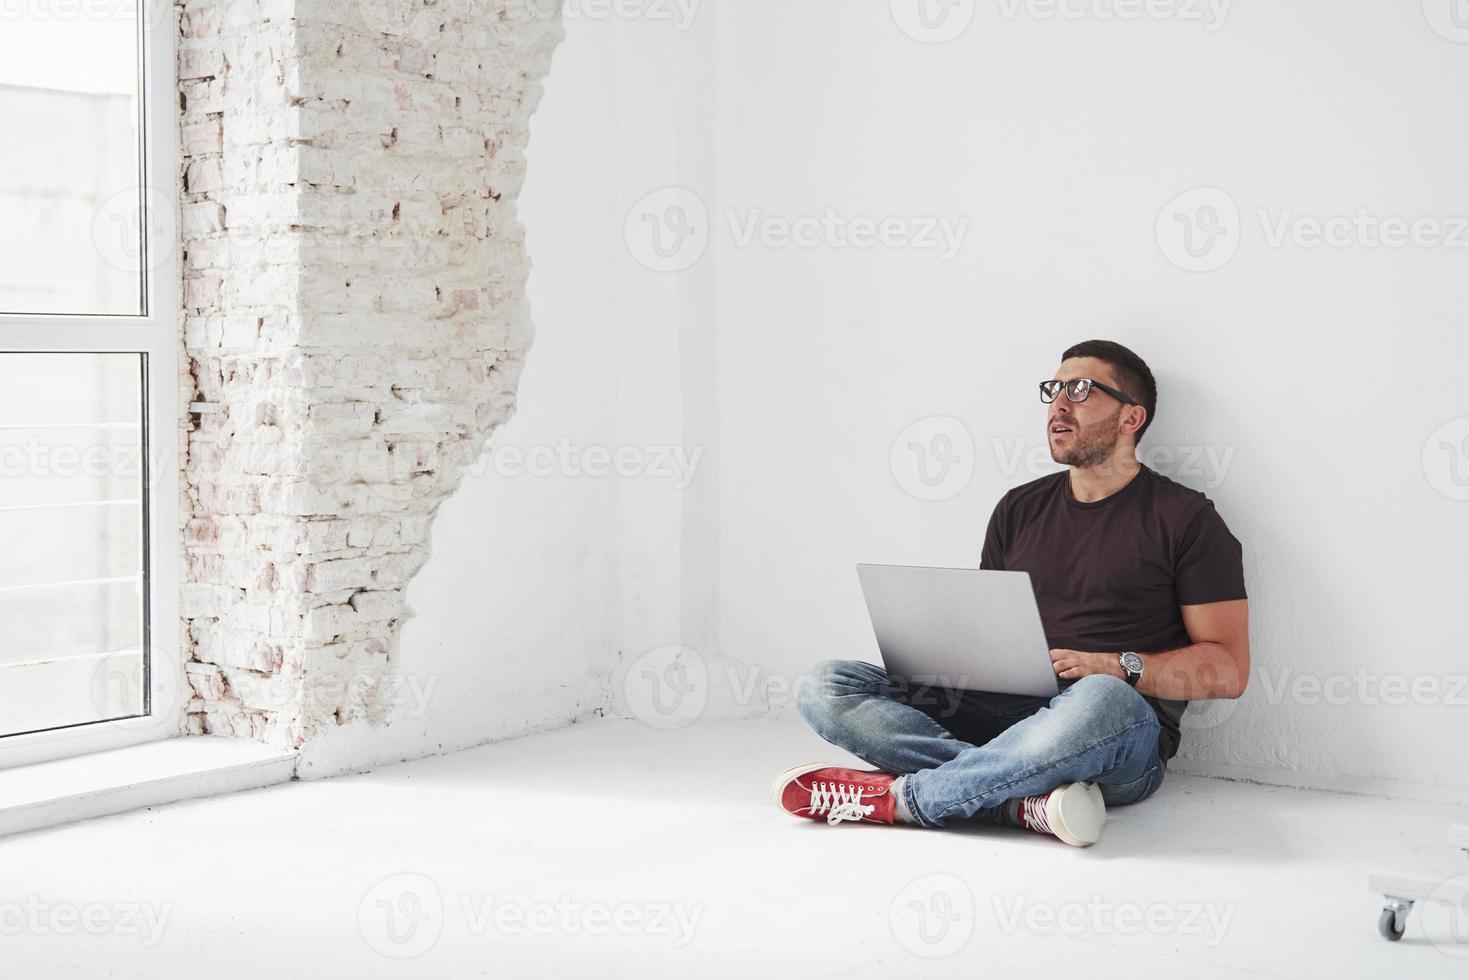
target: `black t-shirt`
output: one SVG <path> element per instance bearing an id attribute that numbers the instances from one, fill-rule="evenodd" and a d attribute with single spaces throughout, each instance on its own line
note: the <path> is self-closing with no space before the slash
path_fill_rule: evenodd
<path id="1" fill-rule="evenodd" d="M 1179 606 L 1246 598 L 1241 547 L 1207 497 L 1144 466 L 1123 488 L 1096 502 L 1080 502 L 1071 493 L 1068 469 L 1009 490 L 998 503 L 988 525 L 981 560 L 981 568 L 1029 572 L 1050 647 L 1086 651 L 1154 653 L 1191 645 Z M 1179 723 L 1188 701 L 1146 698 L 1160 720 L 1160 753 L 1165 761 L 1177 753 L 1181 735 Z"/>

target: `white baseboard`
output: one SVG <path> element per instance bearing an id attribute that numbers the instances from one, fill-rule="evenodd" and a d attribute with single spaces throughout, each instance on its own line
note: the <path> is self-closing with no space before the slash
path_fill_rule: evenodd
<path id="1" fill-rule="evenodd" d="M 1317 790 L 1364 795 L 1373 795 L 1469 806 L 1469 786 L 1438 785 L 1349 775 L 1326 775 L 1303 771 L 1248 767 L 1185 761 L 1175 757 L 1168 765 L 1168 772 L 1292 788 Z"/>

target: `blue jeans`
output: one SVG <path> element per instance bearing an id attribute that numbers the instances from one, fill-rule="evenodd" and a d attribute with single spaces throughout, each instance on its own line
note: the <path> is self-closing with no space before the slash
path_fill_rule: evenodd
<path id="1" fill-rule="evenodd" d="M 1010 799 L 1045 793 L 1068 781 L 1096 782 L 1108 806 L 1138 803 L 1160 788 L 1166 768 L 1159 749 L 1159 725 L 1152 707 L 1123 679 L 1109 675 L 1089 675 L 1069 684 L 1053 698 L 970 691 L 926 691 L 891 680 L 883 668 L 859 661 L 829 660 L 815 666 L 811 682 L 798 688 L 797 710 L 819 735 L 882 771 L 905 776 L 904 798 L 910 813 L 924 827 L 941 827 L 955 820 L 975 817 L 1003 823 L 1003 805 Z"/>

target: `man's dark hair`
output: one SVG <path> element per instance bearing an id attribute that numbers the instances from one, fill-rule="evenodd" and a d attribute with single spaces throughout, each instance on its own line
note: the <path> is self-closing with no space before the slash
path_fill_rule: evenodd
<path id="1" fill-rule="evenodd" d="M 1062 356 L 1062 361 L 1073 358 L 1090 357 L 1103 361 L 1114 369 L 1118 388 L 1145 407 L 1147 413 L 1144 423 L 1135 434 L 1135 444 L 1139 443 L 1154 419 L 1157 395 L 1156 381 L 1148 365 L 1135 353 L 1121 344 L 1104 340 L 1089 340 L 1070 347 Z"/>

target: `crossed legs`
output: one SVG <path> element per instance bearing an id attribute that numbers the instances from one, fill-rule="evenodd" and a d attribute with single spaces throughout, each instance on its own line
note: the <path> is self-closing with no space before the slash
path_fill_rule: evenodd
<path id="1" fill-rule="evenodd" d="M 1162 784 L 1163 764 L 1158 751 L 1158 721 L 1149 703 L 1122 679 L 1108 675 L 1085 676 L 1049 699 L 966 691 L 960 706 L 976 741 L 964 741 L 938 720 L 954 704 L 922 704 L 895 684 L 881 667 L 857 661 L 829 660 L 816 666 L 812 682 L 799 690 L 797 710 L 820 736 L 885 772 L 902 776 L 902 798 L 915 822 L 926 827 L 943 827 L 951 821 L 977 817 L 1002 821 L 1005 802 L 1049 791 L 1065 783 L 1087 781 L 1097 784 L 1107 805 L 1125 805 L 1145 799 Z"/>

